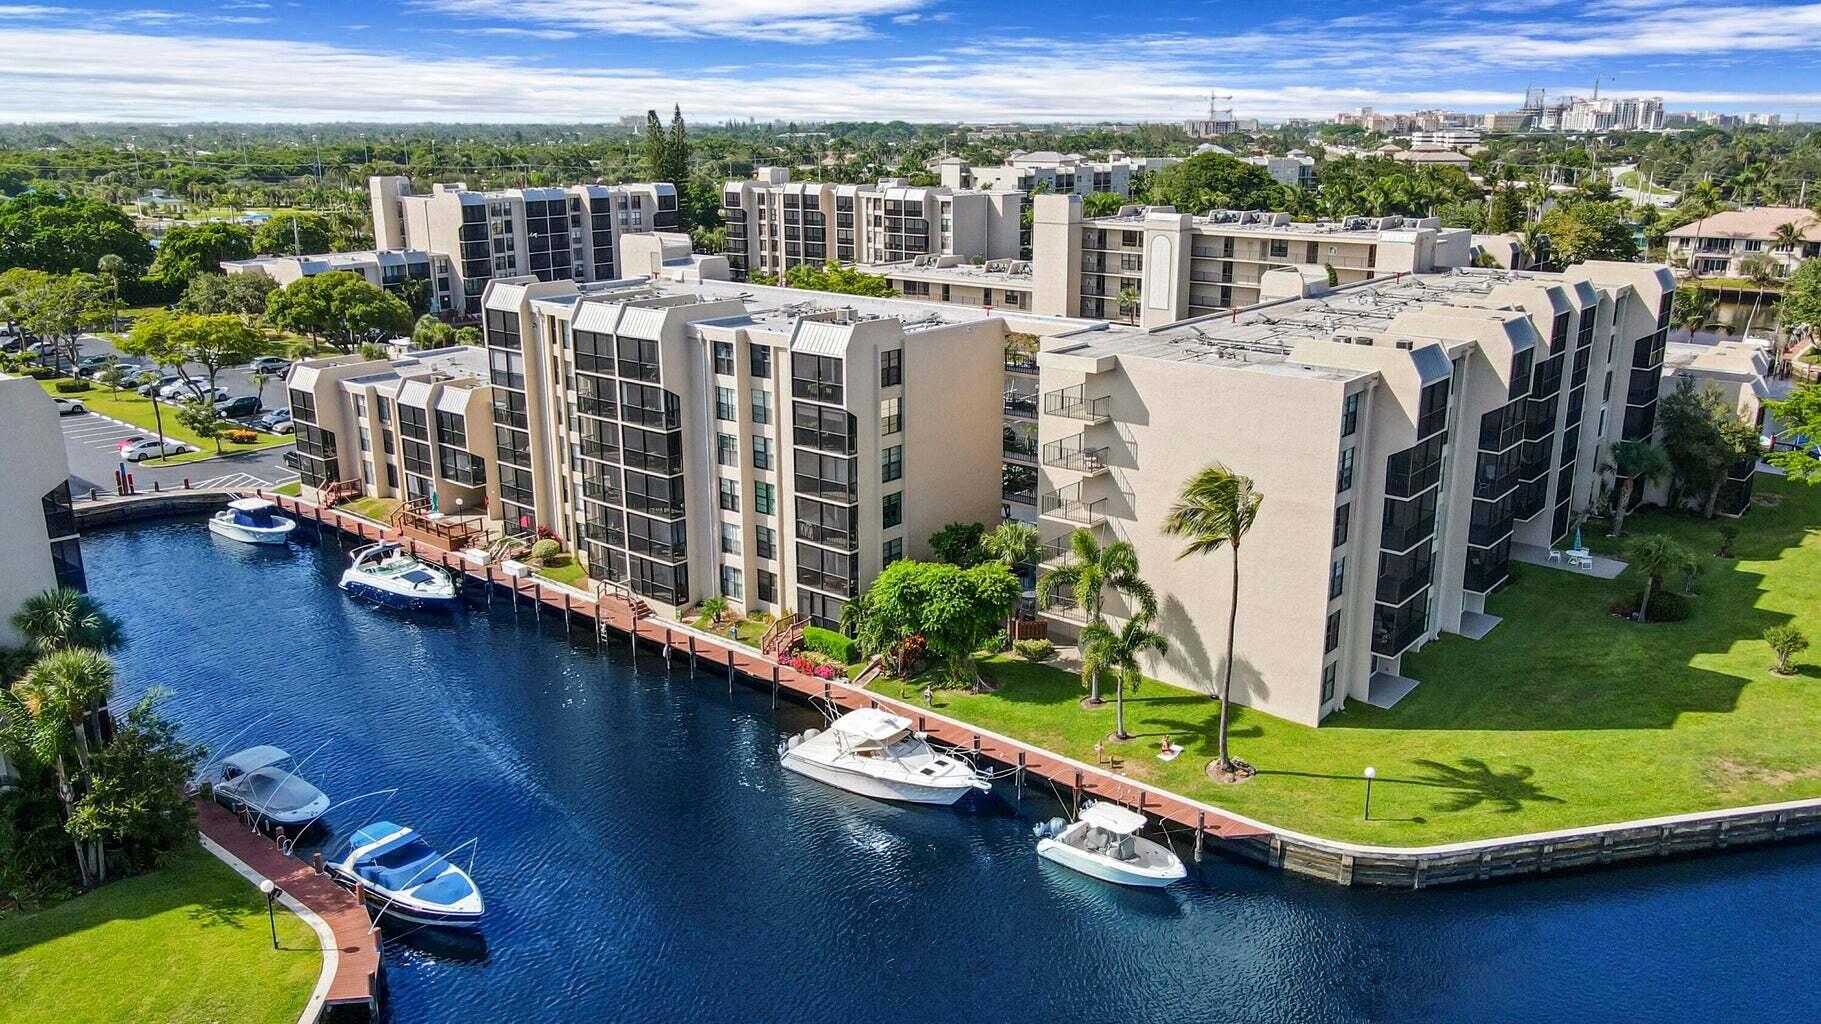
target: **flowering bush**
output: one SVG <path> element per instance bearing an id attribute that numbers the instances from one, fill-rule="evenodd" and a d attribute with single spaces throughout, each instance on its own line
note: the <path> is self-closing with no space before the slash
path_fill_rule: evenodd
<path id="1" fill-rule="evenodd" d="M 801 674 L 823 679 L 833 679 L 841 677 L 844 673 L 844 666 L 816 652 L 804 652 L 785 659 L 783 665 Z"/>

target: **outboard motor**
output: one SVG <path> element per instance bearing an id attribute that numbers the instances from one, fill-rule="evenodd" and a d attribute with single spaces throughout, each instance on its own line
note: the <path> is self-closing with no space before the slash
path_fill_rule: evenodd
<path id="1" fill-rule="evenodd" d="M 1067 821 L 1061 817 L 1052 817 L 1045 822 L 1041 822 L 1033 826 L 1033 835 L 1039 838 L 1053 838 L 1063 832 L 1068 826 Z"/>

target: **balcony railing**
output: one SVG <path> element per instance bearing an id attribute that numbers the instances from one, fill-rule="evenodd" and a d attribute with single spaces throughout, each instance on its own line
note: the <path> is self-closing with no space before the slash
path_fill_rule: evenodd
<path id="1" fill-rule="evenodd" d="M 1002 452 L 1005 457 L 1016 461 L 1035 462 L 1038 452 L 1038 447 L 1035 441 L 1013 437 L 1002 437 Z"/>
<path id="2" fill-rule="evenodd" d="M 1111 400 L 1109 396 L 1087 396 L 1082 385 L 1070 387 L 1044 393 L 1044 413 L 1091 423 L 1105 422 L 1110 416 L 1110 406 Z"/>
<path id="3" fill-rule="evenodd" d="M 1038 403 L 1036 394 L 1026 394 L 1008 391 L 1004 395 L 1004 414 L 1013 416 L 1029 418 L 1035 418 L 1037 414 Z"/>
<path id="4" fill-rule="evenodd" d="M 1086 447 L 1081 434 L 1047 443 L 1043 447 L 1041 461 L 1047 466 L 1085 474 L 1095 474 L 1105 470 L 1107 446 Z"/>
<path id="5" fill-rule="evenodd" d="M 1040 512 L 1046 517 L 1080 525 L 1095 526 L 1105 522 L 1107 499 L 1102 498 L 1084 502 L 1079 496 L 1079 487 L 1041 495 Z"/>
<path id="6" fill-rule="evenodd" d="M 1035 353 L 1014 351 L 1009 349 L 1004 352 L 1004 369 L 1009 372 L 1033 374 L 1038 372 L 1038 365 Z"/>

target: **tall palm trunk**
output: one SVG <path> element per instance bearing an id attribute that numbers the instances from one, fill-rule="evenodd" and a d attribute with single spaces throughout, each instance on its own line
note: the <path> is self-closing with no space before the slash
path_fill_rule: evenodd
<path id="1" fill-rule="evenodd" d="M 1613 513 L 1613 527 L 1611 536 L 1618 537 L 1623 535 L 1623 523 L 1634 486 L 1632 478 L 1623 478 L 1620 494 Z"/>
<path id="2" fill-rule="evenodd" d="M 1638 614 L 1640 624 L 1648 623 L 1647 610 L 1655 581 L 1653 577 L 1647 575 L 1640 604 Z"/>
<path id="3" fill-rule="evenodd" d="M 1232 772 L 1233 765 L 1229 755 L 1228 740 L 1230 699 L 1236 636 L 1237 611 L 1239 596 L 1239 546 L 1237 542 L 1231 545 L 1233 568 L 1224 676 L 1221 688 L 1218 739 L 1217 765 L 1221 771 Z"/>

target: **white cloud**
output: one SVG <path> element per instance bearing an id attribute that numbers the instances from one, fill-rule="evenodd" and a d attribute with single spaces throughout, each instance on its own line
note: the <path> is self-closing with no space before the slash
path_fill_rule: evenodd
<path id="1" fill-rule="evenodd" d="M 22 20 L 46 18 L 75 13 L 69 8 L 39 5 L 12 5 L 0 4 L 0 20 Z"/>
<path id="2" fill-rule="evenodd" d="M 497 22 L 518 22 L 609 34 L 674 39 L 717 36 L 761 40 L 774 43 L 818 44 L 855 39 L 869 34 L 868 19 L 907 13 L 929 5 L 930 0 L 820 0 L 813 4 L 800 0 L 408 0 L 409 5 L 418 9 Z"/>
<path id="3" fill-rule="evenodd" d="M 580 33 L 574 31 L 557 29 L 531 29 L 515 27 L 496 27 L 460 28 L 447 30 L 456 34 L 467 35 L 528 38 L 551 40 L 575 39 Z"/>

